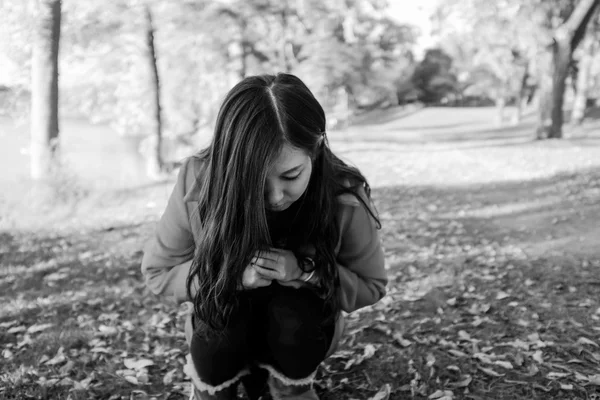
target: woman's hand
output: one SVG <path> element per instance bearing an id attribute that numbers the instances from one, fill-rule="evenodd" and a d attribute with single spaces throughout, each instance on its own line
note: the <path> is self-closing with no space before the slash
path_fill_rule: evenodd
<path id="1" fill-rule="evenodd" d="M 254 264 L 259 274 L 266 278 L 274 279 L 284 284 L 287 282 L 298 280 L 302 276 L 303 272 L 299 267 L 298 262 L 294 253 L 288 250 L 278 249 L 273 248 L 268 251 L 261 252 L 252 260 L 252 264 Z"/>
<path id="2" fill-rule="evenodd" d="M 242 285 L 243 289 L 254 289 L 271 285 L 273 279 L 260 274 L 255 265 L 251 263 L 245 269 L 243 273 L 242 280 Z"/>

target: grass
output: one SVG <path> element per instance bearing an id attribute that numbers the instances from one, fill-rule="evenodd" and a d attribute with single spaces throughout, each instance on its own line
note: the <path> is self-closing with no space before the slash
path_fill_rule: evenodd
<path id="1" fill-rule="evenodd" d="M 597 277 L 600 203 L 600 167 L 598 125 L 593 120 L 563 141 L 531 141 L 528 119 L 519 129 L 497 129 L 487 125 L 489 110 L 426 109 L 400 119 L 382 118 L 383 123 L 362 123 L 346 132 L 329 135 L 333 149 L 357 165 L 369 176 L 383 224 L 382 236 L 390 280 L 388 296 L 378 304 L 351 315 L 341 350 L 321 367 L 316 385 L 322 399 L 370 399 L 380 392 L 380 399 L 590 399 L 600 394 L 600 281 Z M 187 381 L 182 372 L 186 349 L 181 328 L 185 309 L 164 304 L 145 289 L 139 269 L 141 250 L 165 204 L 172 181 L 134 189 L 92 194 L 54 215 L 27 209 L 31 204 L 12 205 L 11 215 L 0 220 L 0 337 L 0 399 L 187 399 Z"/>

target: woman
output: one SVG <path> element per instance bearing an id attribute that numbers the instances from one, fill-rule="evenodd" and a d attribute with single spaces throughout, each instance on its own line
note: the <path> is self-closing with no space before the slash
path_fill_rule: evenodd
<path id="1" fill-rule="evenodd" d="M 371 206 L 369 185 L 359 170 L 345 164 L 330 151 L 325 134 L 326 121 L 323 109 L 304 83 L 291 74 L 248 77 L 234 87 L 225 98 L 217 118 L 213 140 L 207 148 L 184 162 L 166 209 L 157 227 L 155 236 L 146 246 L 142 266 L 147 285 L 154 293 L 173 298 L 176 302 L 193 301 L 195 311 L 186 323 L 186 336 L 191 350 L 185 370 L 194 384 L 193 396 L 197 399 L 235 399 L 238 381 L 243 382 L 250 399 L 258 399 L 263 389 L 263 376 L 274 399 L 319 399 L 311 386 L 317 367 L 335 349 L 344 328 L 341 311 L 350 312 L 376 302 L 385 294 L 386 278 L 383 253 L 378 234 L 379 223 Z"/>

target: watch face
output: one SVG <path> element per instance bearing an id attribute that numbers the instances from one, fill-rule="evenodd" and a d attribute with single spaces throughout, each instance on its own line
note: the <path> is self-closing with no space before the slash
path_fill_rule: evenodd
<path id="1" fill-rule="evenodd" d="M 304 271 L 308 272 L 312 272 L 315 266 L 314 261 L 309 257 L 303 257 L 302 260 L 302 267 Z"/>

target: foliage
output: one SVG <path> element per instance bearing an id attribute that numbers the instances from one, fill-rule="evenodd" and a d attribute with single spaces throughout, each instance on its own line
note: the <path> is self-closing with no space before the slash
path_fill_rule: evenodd
<path id="1" fill-rule="evenodd" d="M 64 0 L 64 11 L 61 56 L 61 115 L 83 114 L 95 122 L 108 122 L 122 134 L 147 136 L 152 119 L 148 112 L 148 102 L 151 97 L 144 39 L 142 11 L 144 4 L 155 10 L 157 31 L 156 41 L 166 135 L 192 135 L 199 131 L 209 130 L 219 102 L 229 88 L 244 75 L 287 71 L 301 75 L 326 106 L 336 105 L 340 88 L 350 93 L 350 109 L 365 105 L 394 102 L 397 82 L 406 67 L 415 38 L 414 30 L 387 17 L 385 2 L 374 0 L 316 1 L 235 0 L 168 2 L 164 0 L 115 0 L 105 3 Z M 5 0 L 2 4 L 7 23 L 2 25 L 14 40 L 0 43 L 10 58 L 26 65 L 29 56 L 27 48 L 26 6 L 18 0 Z M 25 88 L 30 87 L 26 68 L 20 80 Z"/>
<path id="2" fill-rule="evenodd" d="M 422 61 L 416 67 L 412 76 L 412 82 L 417 89 L 420 90 L 420 100 L 426 103 L 438 103 L 446 96 L 455 92 L 457 88 L 457 81 L 456 77 L 452 71 L 452 58 L 441 49 L 429 49 L 426 53 Z"/>

